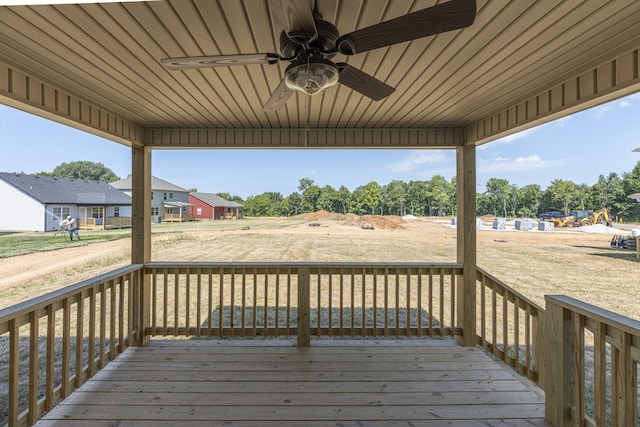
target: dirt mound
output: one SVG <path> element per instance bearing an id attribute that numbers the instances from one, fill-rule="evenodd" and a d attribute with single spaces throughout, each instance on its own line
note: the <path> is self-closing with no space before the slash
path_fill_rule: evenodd
<path id="1" fill-rule="evenodd" d="M 325 210 L 319 210 L 319 211 L 302 214 L 300 214 L 296 216 L 293 218 L 300 219 L 310 220 L 314 221 L 324 219 L 329 219 L 332 214 Z"/>
<path id="2" fill-rule="evenodd" d="M 345 214 L 335 213 L 331 213 L 325 210 L 319 210 L 319 211 L 298 215 L 293 218 L 308 220 L 308 221 L 329 220 L 336 221 L 343 225 L 358 227 L 362 228 L 364 226 L 373 226 L 374 229 L 404 229 L 405 220 L 398 216 L 365 215 L 361 216 L 351 213 Z"/>
<path id="3" fill-rule="evenodd" d="M 371 224 L 376 228 L 381 229 L 403 229 L 405 228 L 403 224 L 407 221 L 398 216 L 391 216 L 369 215 L 365 215 L 362 219 Z"/>
<path id="4" fill-rule="evenodd" d="M 373 226 L 374 229 L 405 229 L 404 225 L 405 221 L 399 216 L 391 216 L 369 215 L 360 216 L 352 214 L 347 214 L 341 224 L 351 226 L 359 227 L 361 228 L 369 226 Z"/>

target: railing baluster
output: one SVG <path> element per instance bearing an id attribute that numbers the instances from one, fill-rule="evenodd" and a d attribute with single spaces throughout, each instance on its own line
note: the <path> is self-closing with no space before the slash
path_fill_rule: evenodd
<path id="1" fill-rule="evenodd" d="M 213 277 L 212 270 L 208 270 L 208 295 L 207 299 L 208 303 L 207 310 L 208 308 L 207 319 L 207 336 L 210 337 L 213 335 Z"/>
<path id="2" fill-rule="evenodd" d="M 202 305 L 202 269 L 199 268 L 195 270 L 197 275 L 196 282 L 197 289 L 196 312 L 196 332 L 197 336 L 202 336 L 202 315 L 201 311 Z"/>
<path id="3" fill-rule="evenodd" d="M 440 336 L 444 336 L 444 331 L 445 313 L 445 299 L 444 297 L 445 293 L 444 274 L 443 269 L 439 269 L 439 279 L 440 277 L 439 285 L 440 305 L 439 307 L 440 311 L 439 315 L 440 321 L 439 330 Z"/>
<path id="4" fill-rule="evenodd" d="M 230 314 L 230 336 L 234 336 L 235 334 L 235 277 L 235 272 L 231 271 L 230 274 L 231 281 L 230 286 L 230 310 L 229 308 Z"/>
<path id="5" fill-rule="evenodd" d="M 246 319 L 246 288 L 247 284 L 246 281 L 246 276 L 247 272 L 245 268 L 241 269 L 242 279 L 242 297 L 241 310 L 242 308 L 241 317 L 241 336 L 246 337 L 246 323 L 245 325 Z"/>
<path id="6" fill-rule="evenodd" d="M 178 330 L 179 320 L 179 314 L 180 312 L 179 307 L 181 306 L 180 301 L 180 279 L 179 270 L 176 268 L 173 276 L 174 296 L 173 311 L 174 309 L 174 335 L 176 338 L 179 334 Z"/>
<path id="7" fill-rule="evenodd" d="M 190 330 L 191 320 L 190 316 L 191 308 L 191 287 L 190 285 L 191 271 L 188 267 L 185 271 L 185 317 L 184 315 L 185 320 L 185 324 L 186 330 L 185 335 L 190 335 L 189 330 Z M 180 325 L 176 324 L 176 328 Z"/>
<path id="8" fill-rule="evenodd" d="M 428 291 L 428 319 L 429 323 L 428 328 L 428 335 L 433 337 L 434 333 L 433 325 L 434 319 L 433 312 L 434 314 L 434 295 L 433 291 L 434 283 L 434 272 L 433 268 L 429 268 Z"/>
<path id="9" fill-rule="evenodd" d="M 520 343 L 520 326 L 519 305 L 519 301 L 518 297 L 514 295 L 513 306 L 513 329 L 514 331 L 513 336 L 514 356 L 513 365 L 514 369 L 518 370 L 520 362 L 519 359 L 519 355 L 520 351 L 519 347 Z"/>
<path id="10" fill-rule="evenodd" d="M 100 313 L 99 324 L 100 328 L 99 349 L 99 369 L 103 369 L 106 364 L 105 356 L 106 350 L 106 321 L 107 317 L 106 308 L 107 304 L 106 299 L 106 283 L 102 281 L 99 288 L 100 298 Z"/>
<path id="11" fill-rule="evenodd" d="M 29 347 L 29 382 L 28 405 L 28 425 L 33 425 L 37 421 L 39 414 L 38 408 L 39 358 L 39 317 L 34 309 L 29 315 L 30 330 Z M 10 366 L 14 369 L 18 368 L 17 362 L 14 368 L 10 360 Z M 9 391 L 10 395 L 11 397 L 11 391 Z M 11 403 L 9 405 L 11 408 Z"/>
<path id="12" fill-rule="evenodd" d="M 88 345 L 88 367 L 87 374 L 88 378 L 92 378 L 95 373 L 95 350 L 96 328 L 96 296 L 95 287 L 92 287 L 89 291 L 89 325 L 88 338 L 89 336 Z"/>
<path id="13" fill-rule="evenodd" d="M 219 279 L 218 281 L 219 291 L 219 301 L 218 305 L 219 309 L 218 323 L 218 337 L 222 337 L 224 335 L 223 331 L 224 325 L 224 273 L 221 267 L 218 275 Z"/>
<path id="14" fill-rule="evenodd" d="M 47 325 L 46 348 L 46 361 L 45 398 L 45 410 L 50 411 L 55 404 L 54 389 L 55 338 L 55 313 L 53 303 L 52 303 L 46 307 L 47 313 Z"/>
<path id="15" fill-rule="evenodd" d="M 9 321 L 9 366 L 8 395 L 8 420 L 10 426 L 18 426 L 19 400 L 19 327 L 16 318 Z"/>
<path id="16" fill-rule="evenodd" d="M 62 303 L 63 317 L 62 345 L 61 364 L 61 399 L 65 398 L 69 395 L 70 389 L 69 385 L 70 369 L 70 328 L 71 306 L 69 298 L 65 298 Z"/>
<path id="17" fill-rule="evenodd" d="M 417 274 L 417 307 L 416 305 L 417 313 L 417 333 L 418 337 L 422 337 L 423 328 L 422 319 L 422 281 L 423 273 L 422 269 L 418 269 Z"/>
<path id="18" fill-rule="evenodd" d="M 117 312 L 116 305 L 116 292 L 115 281 L 111 280 L 109 283 L 109 295 L 110 293 L 109 314 L 110 318 L 109 325 L 109 360 L 114 360 L 116 355 L 116 316 Z"/>
<path id="19" fill-rule="evenodd" d="M 76 330 L 76 339 L 75 383 L 76 388 L 80 387 L 83 382 L 83 364 L 84 342 L 84 301 L 85 297 L 83 292 L 79 292 L 77 299 Z"/>
<path id="20" fill-rule="evenodd" d="M 280 335 L 279 321 L 280 309 L 280 275 L 279 270 L 276 269 L 274 273 L 275 273 L 275 335 L 278 336 Z"/>

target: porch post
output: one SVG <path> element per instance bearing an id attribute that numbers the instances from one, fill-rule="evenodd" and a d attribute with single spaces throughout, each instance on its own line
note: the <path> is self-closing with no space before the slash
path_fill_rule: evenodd
<path id="1" fill-rule="evenodd" d="M 131 248 L 132 264 L 144 264 L 151 261 L 151 150 L 145 147 L 132 147 L 132 227 Z M 142 271 L 137 277 L 137 285 L 134 291 L 133 315 L 134 329 L 137 333 L 133 340 L 134 345 L 143 345 L 149 340 L 144 331 L 149 323 L 150 315 L 150 285 L 149 278 Z"/>
<path id="2" fill-rule="evenodd" d="M 458 283 L 457 292 L 457 324 L 461 326 L 463 331 L 463 336 L 459 338 L 462 345 L 469 346 L 476 346 L 476 214 L 476 147 L 472 145 L 466 145 L 457 148 L 456 158 L 457 165 L 457 262 L 463 265 L 462 283 Z"/>

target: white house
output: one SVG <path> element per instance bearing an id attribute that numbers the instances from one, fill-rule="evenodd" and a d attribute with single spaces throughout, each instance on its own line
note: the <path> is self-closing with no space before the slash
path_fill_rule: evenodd
<path id="1" fill-rule="evenodd" d="M 194 205 L 190 203 L 188 190 L 153 176 L 152 175 L 151 186 L 151 213 L 152 221 L 157 222 L 167 221 L 176 222 L 189 221 L 194 220 L 193 209 Z M 111 185 L 129 195 L 132 193 L 132 188 L 131 175 L 127 178 L 117 181 L 111 183 Z"/>
<path id="2" fill-rule="evenodd" d="M 79 228 L 107 228 L 126 227 L 131 225 L 131 200 L 130 196 L 104 182 L 32 175 L 17 173 L 0 173 L 0 198 L 3 202 L 4 208 L 0 210 L 0 231 L 50 231 L 59 229 L 59 223 L 68 216 L 78 219 Z"/>

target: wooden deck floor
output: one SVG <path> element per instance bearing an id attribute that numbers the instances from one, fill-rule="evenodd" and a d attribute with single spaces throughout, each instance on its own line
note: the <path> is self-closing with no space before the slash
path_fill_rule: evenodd
<path id="1" fill-rule="evenodd" d="M 130 348 L 38 422 L 39 427 L 66 426 L 139 426 L 143 427 L 160 426 L 338 426 L 546 426 L 543 416 L 544 400 L 540 393 L 499 362 L 492 360 L 480 349 L 462 347 L 450 341 L 430 341 L 316 340 L 311 348 L 297 348 L 289 341 L 153 341 L 145 348 Z"/>

